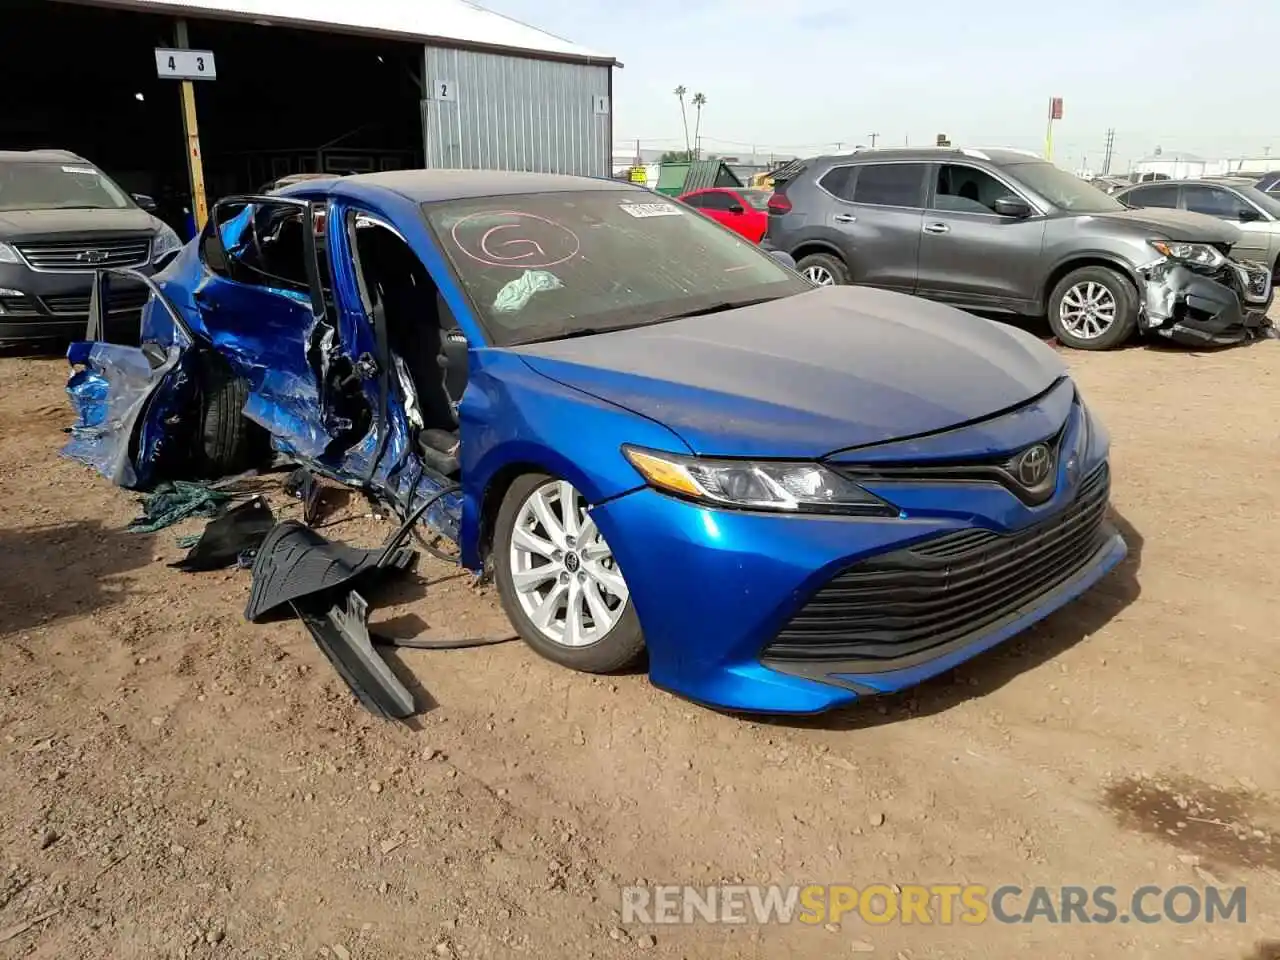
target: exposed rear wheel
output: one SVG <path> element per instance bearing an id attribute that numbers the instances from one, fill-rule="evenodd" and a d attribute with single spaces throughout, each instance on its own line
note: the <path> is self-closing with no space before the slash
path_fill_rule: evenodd
<path id="1" fill-rule="evenodd" d="M 1100 266 L 1088 266 L 1072 271 L 1059 282 L 1051 294 L 1048 309 L 1048 319 L 1054 334 L 1063 345 L 1082 350 L 1107 350 L 1121 345 L 1131 337 L 1137 326 L 1138 304 L 1137 291 L 1129 280 L 1115 270 Z"/>
<path id="2" fill-rule="evenodd" d="M 627 586 L 609 546 L 587 513 L 586 499 L 568 482 L 543 474 L 528 474 L 517 479 L 505 494 L 496 519 L 493 549 L 495 577 L 503 608 L 519 634 L 535 651 L 554 662 L 585 672 L 604 673 L 622 669 L 637 660 L 645 646 Z"/>
<path id="3" fill-rule="evenodd" d="M 201 407 L 194 453 L 196 471 L 202 476 L 217 477 L 237 474 L 256 466 L 264 459 L 269 449 L 269 437 L 261 427 L 245 418 L 242 412 L 248 397 L 248 385 L 234 373 L 222 358 L 207 353 L 201 358 L 198 368 Z"/>

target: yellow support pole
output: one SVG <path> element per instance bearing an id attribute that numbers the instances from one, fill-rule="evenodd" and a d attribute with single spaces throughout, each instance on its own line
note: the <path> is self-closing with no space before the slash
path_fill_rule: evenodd
<path id="1" fill-rule="evenodd" d="M 202 231 L 207 221 L 208 213 L 193 81 L 181 80 L 181 98 L 189 179 L 196 230 Z M 181 19 L 177 21 L 177 46 L 181 49 L 189 49 L 189 41 L 186 21 Z"/>

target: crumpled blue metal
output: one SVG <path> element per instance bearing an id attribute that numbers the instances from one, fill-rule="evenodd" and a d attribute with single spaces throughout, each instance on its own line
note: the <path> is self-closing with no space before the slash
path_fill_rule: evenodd
<path id="1" fill-rule="evenodd" d="M 190 342 L 180 329 L 174 328 L 169 344 L 148 353 L 139 348 L 100 341 L 82 341 L 71 344 L 66 355 L 73 368 L 66 387 L 76 418 L 61 454 L 90 466 L 117 485 L 132 489 L 146 485 L 150 478 L 137 470 L 134 460 L 148 467 L 154 462 L 163 431 L 148 430 L 148 419 L 161 384 L 167 383 L 180 388 L 181 361 Z M 144 314 L 165 313 L 153 297 L 144 308 Z M 182 390 L 174 390 L 171 395 L 178 396 Z M 135 449 L 144 455 L 134 457 Z"/>

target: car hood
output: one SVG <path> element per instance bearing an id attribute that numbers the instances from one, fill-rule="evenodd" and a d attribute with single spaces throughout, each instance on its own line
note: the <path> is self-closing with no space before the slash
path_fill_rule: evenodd
<path id="1" fill-rule="evenodd" d="M 1234 245 L 1243 237 L 1240 229 L 1232 223 L 1202 214 L 1187 211 L 1159 208 L 1139 208 L 1094 215 L 1099 219 L 1131 225 L 1134 230 L 1156 235 L 1170 240 Z"/>
<path id="2" fill-rule="evenodd" d="M 0 241 L 52 239 L 70 235 L 77 238 L 135 232 L 154 232 L 157 228 L 157 220 L 139 208 L 122 209 L 64 209 L 21 211 L 0 211 Z"/>
<path id="3" fill-rule="evenodd" d="M 811 459 L 839 450 L 922 435 L 992 416 L 1040 395 L 1066 372 L 1053 350 L 1023 331 L 915 297 L 861 287 L 824 287 L 782 300 L 652 326 L 515 348 L 533 369 L 550 378 L 664 424 L 678 434 L 696 454 Z"/>

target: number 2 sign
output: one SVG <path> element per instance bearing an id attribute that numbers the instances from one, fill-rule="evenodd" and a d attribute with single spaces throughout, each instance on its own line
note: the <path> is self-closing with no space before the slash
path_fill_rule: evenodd
<path id="1" fill-rule="evenodd" d="M 213 51 L 199 50 L 156 48 L 155 53 L 157 76 L 162 79 L 195 80 L 216 80 L 216 66 Z"/>
<path id="2" fill-rule="evenodd" d="M 456 100 L 458 95 L 456 82 L 448 79 L 439 79 L 434 82 L 431 88 L 432 99 L 444 102 L 452 102 Z"/>

